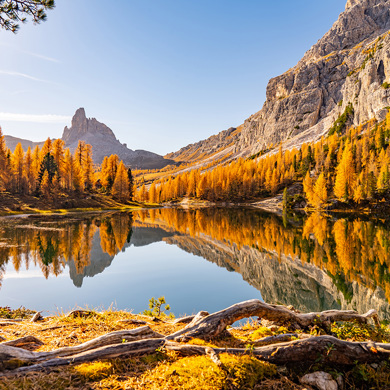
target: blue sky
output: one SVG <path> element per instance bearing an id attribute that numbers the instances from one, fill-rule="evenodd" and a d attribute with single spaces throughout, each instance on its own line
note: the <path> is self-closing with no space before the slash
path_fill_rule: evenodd
<path id="1" fill-rule="evenodd" d="M 48 21 L 36 26 L 31 23 L 22 25 L 17 35 L 0 30 L 0 123 L 3 133 L 36 141 L 61 137 L 64 126 L 70 124 L 71 117 L 78 107 L 84 107 L 88 117 L 95 117 L 109 126 L 121 142 L 125 142 L 132 149 L 143 149 L 165 154 L 239 124 L 262 107 L 268 80 L 294 66 L 307 50 L 326 33 L 344 9 L 346 0 L 330 0 L 323 2 L 304 0 L 265 1 L 261 0 L 116 0 L 108 2 L 104 0 L 56 0 L 56 8 L 48 13 Z"/>

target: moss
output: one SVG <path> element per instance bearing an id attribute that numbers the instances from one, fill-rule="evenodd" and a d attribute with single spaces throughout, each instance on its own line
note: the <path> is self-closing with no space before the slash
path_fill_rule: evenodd
<path id="1" fill-rule="evenodd" d="M 99 362 L 88 363 L 82 364 L 74 368 L 75 372 L 83 377 L 88 380 L 100 380 L 109 376 L 113 374 L 114 370 L 113 364 L 109 362 L 105 362 L 97 361 Z"/>
<path id="2" fill-rule="evenodd" d="M 344 340 L 358 341 L 362 341 L 371 340 L 377 342 L 390 342 L 390 331 L 388 326 L 382 324 L 379 329 L 371 325 L 367 324 L 358 324 L 351 322 L 343 322 L 341 323 L 333 323 L 331 329 L 333 334 L 338 338 Z"/>
<path id="3" fill-rule="evenodd" d="M 338 134 L 342 134 L 346 129 L 346 128 L 348 121 L 352 119 L 354 115 L 354 109 L 352 103 L 349 103 L 345 109 L 344 113 L 340 115 L 333 125 L 329 130 L 328 136 L 332 135 L 336 132 Z"/>
<path id="4" fill-rule="evenodd" d="M 235 356 L 227 354 L 221 354 L 220 359 L 223 365 L 219 367 L 208 358 L 204 356 L 189 357 L 181 359 L 171 364 L 163 364 L 149 374 L 148 378 L 144 378 L 147 383 L 156 382 L 163 379 L 168 389 L 222 389 L 241 388 L 239 389 L 252 388 L 259 381 L 267 377 L 271 377 L 277 374 L 276 366 L 265 362 L 261 362 L 252 356 Z M 150 388 L 147 384 L 145 388 Z"/>
<path id="5" fill-rule="evenodd" d="M 386 82 L 385 82 L 380 86 L 385 89 L 386 89 L 390 88 L 390 83 Z"/>

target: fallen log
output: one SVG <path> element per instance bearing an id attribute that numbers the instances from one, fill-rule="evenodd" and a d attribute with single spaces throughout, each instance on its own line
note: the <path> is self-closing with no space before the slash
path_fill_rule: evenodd
<path id="1" fill-rule="evenodd" d="M 133 342 L 104 346 L 69 357 L 54 358 L 41 363 L 25 367 L 21 367 L 7 373 L 5 375 L 12 375 L 20 373 L 39 371 L 45 370 L 53 367 L 57 367 L 72 364 L 79 364 L 104 359 L 127 358 L 137 355 L 148 354 L 155 352 L 159 348 L 163 347 L 165 340 L 163 339 L 147 339 Z M 1 357 L 1 351 L 0 353 L 0 359 Z"/>
<path id="2" fill-rule="evenodd" d="M 17 373 L 43 370 L 50 368 L 71 364 L 77 364 L 102 359 L 122 358 L 149 353 L 153 353 L 162 348 L 176 352 L 183 356 L 200 355 L 207 355 L 218 365 L 219 359 L 215 356 L 222 353 L 236 354 L 240 355 L 247 354 L 255 356 L 259 359 L 278 365 L 283 365 L 297 363 L 312 363 L 320 358 L 322 364 L 353 365 L 357 362 L 362 363 L 376 363 L 390 358 L 390 344 L 367 342 L 351 342 L 338 339 L 332 336 L 319 336 L 255 348 L 211 348 L 206 346 L 183 344 L 163 339 L 150 339 L 112 345 L 97 348 L 68 356 L 58 357 L 50 356 L 50 359 L 31 366 L 21 367 L 8 373 L 13 375 Z M 0 349 L 0 359 L 3 363 L 3 369 L 9 367 L 6 362 L 15 363 L 37 362 L 37 353 L 31 352 L 8 346 Z"/>
<path id="3" fill-rule="evenodd" d="M 184 323 L 189 324 L 193 321 L 198 319 L 200 316 L 200 318 L 208 316 L 210 314 L 206 311 L 202 311 L 194 315 L 188 316 L 180 318 L 177 319 L 172 322 L 175 325 L 180 323 Z"/>
<path id="4" fill-rule="evenodd" d="M 300 313 L 296 313 L 280 305 L 271 305 L 258 300 L 249 300 L 231 306 L 228 308 L 204 317 L 197 317 L 187 326 L 183 329 L 168 336 L 166 340 L 172 340 L 185 342 L 193 338 L 197 338 L 210 339 L 219 335 L 230 325 L 239 320 L 255 316 L 269 320 L 280 325 L 286 325 L 296 329 L 308 329 L 310 326 L 317 325 L 324 328 L 325 330 L 329 330 L 330 324 L 337 321 L 355 321 L 359 323 L 367 323 L 369 318 L 373 317 L 377 318 L 377 311 L 371 310 L 364 315 L 360 315 L 356 312 L 351 310 L 345 311 L 332 310 L 315 313 L 310 313 L 304 314 Z"/>
<path id="5" fill-rule="evenodd" d="M 56 350 L 48 352 L 42 352 L 36 360 L 47 360 L 48 357 L 54 357 L 70 356 L 105 346 L 137 341 L 145 339 L 153 339 L 162 338 L 165 336 L 154 331 L 148 326 L 143 326 L 143 327 L 127 330 L 114 331 L 76 346 L 60 348 Z"/>
<path id="6" fill-rule="evenodd" d="M 217 355 L 224 352 L 234 354 L 250 354 L 262 360 L 281 365 L 289 363 L 310 363 L 320 358 L 323 363 L 352 365 L 357 361 L 365 364 L 390 359 L 390 344 L 367 342 L 348 342 L 329 336 L 312 337 L 306 334 L 292 333 L 267 337 L 256 341 L 251 348 L 212 348 L 204 346 L 177 343 L 194 337 L 208 339 L 218 336 L 231 324 L 240 319 L 254 316 L 258 316 L 274 322 L 304 328 L 315 325 L 327 325 L 333 321 L 355 321 L 366 324 L 369 318 L 377 318 L 376 312 L 372 310 L 362 316 L 353 311 L 328 311 L 304 314 L 294 312 L 282 306 L 267 304 L 258 300 L 250 300 L 209 315 L 204 312 L 198 313 L 184 329 L 167 336 L 154 332 L 149 326 L 112 332 L 76 346 L 60 348 L 50 352 L 32 352 L 0 342 L 0 367 L 3 371 L 18 366 L 30 364 L 26 367 L 21 367 L 9 372 L 12 376 L 14 373 L 42 370 L 58 366 L 88 362 L 100 359 L 110 359 L 154 352 L 158 349 L 163 348 L 185 355 L 206 354 L 219 366 L 219 359 Z M 298 340 L 290 341 L 297 336 Z"/>
<path id="7" fill-rule="evenodd" d="M 212 348 L 216 354 L 227 353 L 240 355 L 245 354 L 250 354 L 262 360 L 279 365 L 284 365 L 292 363 L 309 363 L 315 361 L 320 357 L 322 363 L 345 365 L 354 365 L 357 361 L 360 363 L 374 363 L 389 359 L 390 355 L 390 344 L 369 342 L 351 342 L 338 339 L 332 336 L 317 336 L 309 338 L 282 343 L 264 346 L 252 349 L 244 348 Z M 206 355 L 209 347 L 196 345 L 182 344 L 170 341 L 166 341 L 165 349 L 174 351 L 185 356 L 197 355 L 202 354 Z"/>
<path id="8" fill-rule="evenodd" d="M 20 352 L 20 349 L 6 343 L 0 343 L 0 362 L 7 367 L 8 363 L 17 360 L 20 365 L 44 361 L 52 358 L 71 357 L 89 351 L 93 351 L 109 345 L 117 345 L 145 339 L 162 339 L 164 336 L 152 330 L 147 326 L 139 328 L 112 332 L 75 346 L 61 348 L 47 352 L 42 352 L 26 353 Z"/>
<path id="9" fill-rule="evenodd" d="M 15 347 L 25 349 L 31 351 L 32 351 L 45 344 L 42 341 L 37 338 L 33 336 L 26 336 L 17 339 L 0 343 L 0 346 L 3 345 Z"/>
<path id="10" fill-rule="evenodd" d="M 295 339 L 304 339 L 312 337 L 313 336 L 303 333 L 290 333 L 288 334 L 282 334 L 265 337 L 254 341 L 251 343 L 255 346 L 262 346 L 279 343 L 284 342 L 291 341 Z"/>

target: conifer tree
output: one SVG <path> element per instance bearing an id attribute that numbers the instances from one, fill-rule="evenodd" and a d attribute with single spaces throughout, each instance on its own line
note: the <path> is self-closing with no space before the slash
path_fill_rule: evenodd
<path id="1" fill-rule="evenodd" d="M 352 199 L 353 195 L 355 178 L 355 171 L 351 145 L 349 142 L 345 147 L 339 164 L 337 167 L 335 183 L 334 188 L 334 193 L 337 198 L 345 201 L 349 199 Z"/>
<path id="2" fill-rule="evenodd" d="M 18 143 L 13 154 L 12 159 L 13 172 L 13 176 L 15 187 L 16 192 L 21 193 L 23 193 L 25 188 L 24 165 L 24 151 L 23 151 L 21 143 Z"/>
<path id="3" fill-rule="evenodd" d="M 118 167 L 112 188 L 112 195 L 122 201 L 127 201 L 129 198 L 129 181 L 126 168 L 125 167 L 122 161 L 121 161 L 118 166 Z"/>
<path id="4" fill-rule="evenodd" d="M 0 128 L 0 191 L 4 190 L 6 187 L 8 180 L 8 168 L 7 149 L 1 127 Z"/>
<path id="5" fill-rule="evenodd" d="M 127 173 L 129 185 L 129 200 L 132 201 L 134 196 L 134 180 L 131 168 L 128 168 Z"/>
<path id="6" fill-rule="evenodd" d="M 322 172 L 319 176 L 315 184 L 314 189 L 314 207 L 319 208 L 321 208 L 326 202 L 328 198 L 326 185 L 326 181 L 324 173 Z"/>

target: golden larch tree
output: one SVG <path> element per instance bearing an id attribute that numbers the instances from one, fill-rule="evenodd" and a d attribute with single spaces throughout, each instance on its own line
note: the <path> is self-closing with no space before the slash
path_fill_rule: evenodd
<path id="1" fill-rule="evenodd" d="M 127 173 L 127 170 L 124 165 L 122 161 L 121 161 L 118 166 L 118 167 L 112 188 L 112 195 L 122 201 L 127 201 L 129 198 L 129 181 Z"/>

